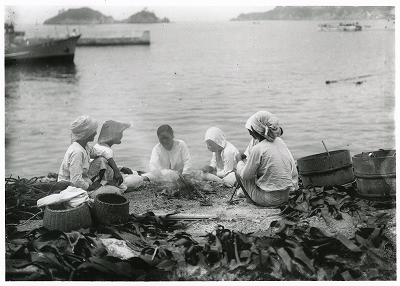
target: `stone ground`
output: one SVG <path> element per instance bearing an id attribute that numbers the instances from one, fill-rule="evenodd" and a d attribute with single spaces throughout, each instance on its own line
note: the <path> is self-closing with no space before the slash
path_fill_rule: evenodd
<path id="1" fill-rule="evenodd" d="M 268 229 L 272 221 L 281 219 L 280 213 L 280 209 L 274 208 L 260 207 L 247 202 L 245 198 L 239 198 L 235 194 L 230 202 L 234 189 L 220 186 L 215 184 L 210 187 L 216 190 L 216 194 L 208 194 L 210 205 L 203 206 L 200 200 L 191 200 L 183 198 L 170 198 L 162 194 L 163 190 L 159 187 L 154 187 L 151 183 L 147 183 L 144 187 L 138 190 L 125 193 L 124 195 L 130 202 L 130 214 L 140 214 L 151 211 L 157 215 L 179 212 L 186 215 L 209 215 L 210 219 L 203 219 L 187 221 L 185 232 L 192 233 L 205 234 L 214 230 L 216 226 L 223 225 L 225 228 L 246 233 L 264 231 Z M 330 218 L 326 221 L 321 217 L 314 216 L 307 219 L 308 223 L 325 231 L 327 235 L 335 235 L 340 233 L 349 238 L 353 236 L 356 228 L 359 224 L 358 219 L 342 212 L 343 219 L 341 220 Z M 390 215 L 390 220 L 384 233 L 387 236 L 393 241 L 396 242 L 396 213 L 395 209 L 378 211 L 376 212 L 386 212 Z"/>

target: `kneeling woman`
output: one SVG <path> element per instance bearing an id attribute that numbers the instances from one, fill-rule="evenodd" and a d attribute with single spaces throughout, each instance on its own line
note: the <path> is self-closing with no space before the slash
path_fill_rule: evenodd
<path id="1" fill-rule="evenodd" d="M 291 153 L 281 138 L 277 137 L 280 133 L 279 122 L 278 118 L 265 111 L 259 111 L 250 118 L 251 131 L 250 133 L 253 138 L 259 141 L 252 149 L 249 156 L 246 160 L 241 153 L 236 156 L 238 162 L 237 167 L 237 177 L 241 184 L 247 199 L 260 206 L 276 206 L 284 204 L 288 201 L 289 192 L 298 188 L 298 176 L 294 160 Z"/>
<path id="2" fill-rule="evenodd" d="M 234 172 L 232 172 L 236 167 L 237 162 L 235 157 L 239 152 L 234 145 L 227 141 L 223 132 L 219 128 L 215 127 L 211 127 L 206 131 L 205 138 L 205 142 L 209 151 L 213 152 L 212 158 L 210 164 L 202 168 L 203 174 L 203 179 L 211 181 L 218 181 L 223 182 L 226 186 L 231 187 L 235 184 L 236 181 Z"/>

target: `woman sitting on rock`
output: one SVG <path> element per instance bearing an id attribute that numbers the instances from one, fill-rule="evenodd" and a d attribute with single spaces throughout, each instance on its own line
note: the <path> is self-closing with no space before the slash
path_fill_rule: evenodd
<path id="1" fill-rule="evenodd" d="M 259 111 L 250 118 L 249 125 L 251 129 L 251 135 L 258 143 L 252 147 L 250 154 L 246 159 L 241 152 L 236 157 L 238 162 L 237 167 L 237 178 L 248 201 L 261 206 L 280 206 L 288 201 L 289 192 L 298 188 L 298 176 L 294 160 L 291 153 L 281 138 L 277 137 L 282 133 L 279 127 L 279 120 L 269 112 L 263 111 Z"/>

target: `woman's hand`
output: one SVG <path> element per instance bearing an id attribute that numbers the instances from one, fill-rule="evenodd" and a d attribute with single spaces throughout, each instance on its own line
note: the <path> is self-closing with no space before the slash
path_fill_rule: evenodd
<path id="1" fill-rule="evenodd" d="M 199 169 L 205 173 L 214 173 L 215 171 L 215 169 L 211 166 L 207 165 L 200 168 L 202 169 Z"/>
<path id="2" fill-rule="evenodd" d="M 114 179 L 118 186 L 121 185 L 122 181 L 123 183 L 123 178 L 120 172 L 118 171 L 116 172 L 114 172 Z"/>
<path id="3" fill-rule="evenodd" d="M 235 156 L 236 161 L 238 162 L 243 160 L 247 158 L 247 157 L 244 153 L 240 152 Z"/>
<path id="4" fill-rule="evenodd" d="M 130 168 L 124 167 L 123 166 L 120 170 L 122 173 L 127 174 L 133 174 L 133 172 Z"/>
<path id="5" fill-rule="evenodd" d="M 94 182 L 90 185 L 89 186 L 87 190 L 87 192 L 94 191 L 98 189 L 98 188 L 102 186 L 99 181 L 96 181 Z"/>

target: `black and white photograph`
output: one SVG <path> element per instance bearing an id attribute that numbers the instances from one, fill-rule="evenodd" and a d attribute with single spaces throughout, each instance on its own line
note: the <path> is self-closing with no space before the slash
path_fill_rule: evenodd
<path id="1" fill-rule="evenodd" d="M 397 281 L 396 184 L 396 38 L 395 19 L 396 1 L 325 1 L 225 0 L 183 1 L 177 0 L 41 1 L 5 0 L 3 6 L 4 30 L 4 109 L 3 124 L 4 226 L 4 282 L 51 281 L 76 282 L 222 282 L 383 281 L 391 284 Z"/>

